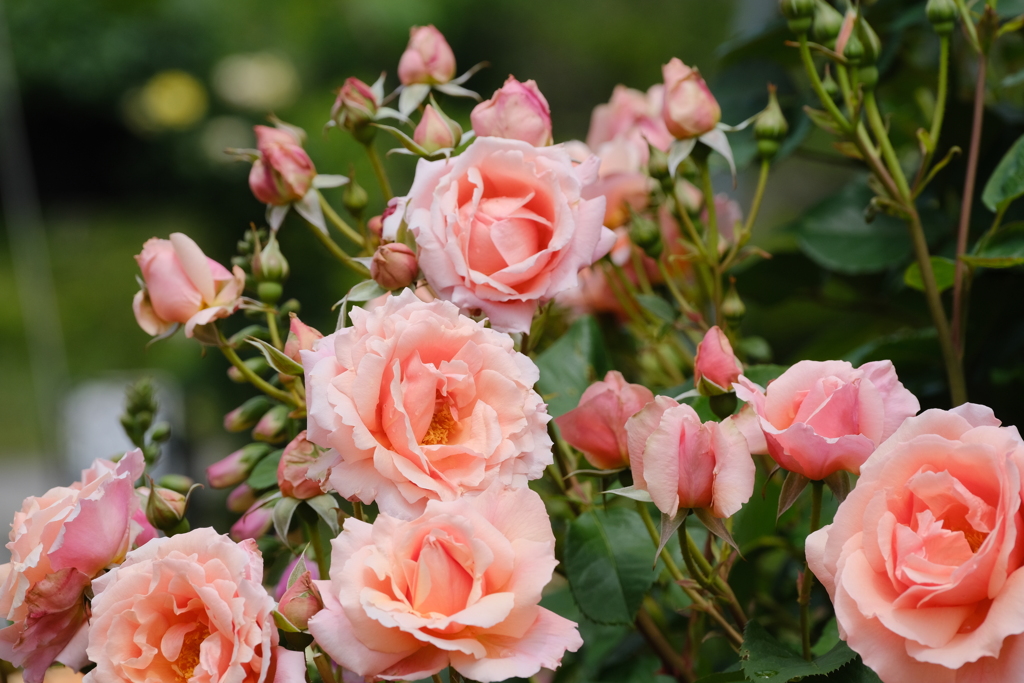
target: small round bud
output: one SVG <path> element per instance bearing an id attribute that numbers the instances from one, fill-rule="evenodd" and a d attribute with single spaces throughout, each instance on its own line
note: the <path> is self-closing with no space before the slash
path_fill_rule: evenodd
<path id="1" fill-rule="evenodd" d="M 361 216 L 363 211 L 368 203 L 368 196 L 366 191 L 356 180 L 354 174 L 350 177 L 350 181 L 345 187 L 342 194 L 342 200 L 343 204 L 350 214 L 356 217 Z"/>
<path id="2" fill-rule="evenodd" d="M 254 279 L 259 283 L 268 282 L 280 283 L 288 278 L 290 271 L 289 265 L 282 252 L 275 235 L 271 234 L 268 241 L 258 255 L 253 257 L 252 270 Z"/>
<path id="3" fill-rule="evenodd" d="M 288 315 L 291 313 L 298 313 L 302 307 L 298 300 L 293 298 L 285 301 L 279 308 L 280 315 Z"/>
<path id="4" fill-rule="evenodd" d="M 196 483 L 189 477 L 179 474 L 166 474 L 157 479 L 157 486 L 175 491 L 182 494 L 187 494 Z"/>
<path id="5" fill-rule="evenodd" d="M 788 132 L 788 124 L 778 103 L 775 86 L 769 84 L 769 101 L 767 106 L 755 119 L 754 129 L 755 137 L 758 142 L 758 150 L 763 158 L 772 158 L 778 149 L 778 143 L 785 138 Z"/>
<path id="6" fill-rule="evenodd" d="M 863 67 L 858 70 L 858 79 L 860 84 L 867 90 L 873 89 L 877 84 L 879 77 L 878 69 L 873 66 L 866 66 L 868 67 Z"/>
<path id="7" fill-rule="evenodd" d="M 397 242 L 380 245 L 374 255 L 370 265 L 371 277 L 384 289 L 393 290 L 409 286 L 415 278 L 418 271 L 418 265 L 416 255 L 409 247 L 404 244 Z"/>
<path id="8" fill-rule="evenodd" d="M 815 41 L 827 47 L 833 47 L 842 27 L 843 15 L 834 8 L 825 0 L 818 0 L 815 10 L 813 22 L 813 34 Z"/>
<path id="9" fill-rule="evenodd" d="M 940 35 L 947 35 L 951 33 L 954 27 L 958 14 L 957 6 L 953 0 L 928 0 L 926 7 L 927 18 L 932 25 L 936 33 Z"/>
<path id="10" fill-rule="evenodd" d="M 274 406 L 263 415 L 251 432 L 252 438 L 256 441 L 268 443 L 280 443 L 287 438 L 288 417 L 290 410 L 288 406 L 278 404 Z"/>
<path id="11" fill-rule="evenodd" d="M 265 358 L 261 355 L 248 358 L 243 361 L 244 365 L 255 374 L 262 376 L 268 372 L 270 367 Z M 232 365 L 228 370 L 227 375 L 231 381 L 240 384 L 249 382 L 248 380 L 237 367 Z"/>
<path id="12" fill-rule="evenodd" d="M 660 180 L 669 178 L 668 158 L 666 153 L 657 148 L 652 146 L 650 149 L 650 153 L 648 165 L 648 171 L 651 177 Z"/>
<path id="13" fill-rule="evenodd" d="M 799 34 L 805 33 L 810 29 L 815 11 L 815 0 L 780 0 L 780 8 L 783 14 L 788 20 L 789 27 L 792 32 Z"/>
<path id="14" fill-rule="evenodd" d="M 731 327 L 734 328 L 738 327 L 746 313 L 746 308 L 735 287 L 735 279 L 732 279 L 727 293 L 722 302 L 721 313 Z"/>
<path id="15" fill-rule="evenodd" d="M 853 31 L 849 37 L 844 48 L 843 55 L 849 64 L 854 65 L 859 65 L 864 57 L 865 51 L 864 47 L 859 38 L 856 31 Z"/>
<path id="16" fill-rule="evenodd" d="M 171 433 L 171 428 L 169 423 L 165 421 L 162 421 L 155 424 L 150 433 L 150 439 L 154 442 L 161 443 L 169 440 Z"/>
<path id="17" fill-rule="evenodd" d="M 871 66 L 875 64 L 881 54 L 882 49 L 882 45 L 879 37 L 867 21 L 861 15 L 856 23 L 854 34 L 860 41 L 863 46 L 863 55 L 860 61 L 860 66 Z"/>
<path id="18" fill-rule="evenodd" d="M 370 218 L 367 222 L 367 230 L 379 240 L 381 238 L 383 229 L 383 218 L 381 215 L 377 215 Z"/>
<path id="19" fill-rule="evenodd" d="M 229 432 L 240 432 L 250 428 L 273 406 L 269 399 L 263 396 L 257 396 L 250 399 L 240 406 L 224 416 L 224 429 Z"/>
<path id="20" fill-rule="evenodd" d="M 283 293 L 283 289 L 281 284 L 277 282 L 259 282 L 257 286 L 257 292 L 260 300 L 265 303 L 270 304 L 276 303 L 280 298 Z"/>
<path id="21" fill-rule="evenodd" d="M 840 97 L 841 92 L 838 84 L 831 74 L 830 65 L 826 65 L 824 76 L 822 80 L 822 84 L 825 91 L 834 101 Z"/>
<path id="22" fill-rule="evenodd" d="M 645 252 L 650 257 L 656 259 L 661 255 L 664 247 L 660 229 L 656 223 L 645 216 L 634 213 L 632 217 L 629 235 L 634 244 Z"/>

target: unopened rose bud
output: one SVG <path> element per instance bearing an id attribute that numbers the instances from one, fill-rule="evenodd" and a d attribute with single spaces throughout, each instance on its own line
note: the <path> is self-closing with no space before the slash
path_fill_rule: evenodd
<path id="1" fill-rule="evenodd" d="M 171 427 L 169 423 L 165 421 L 162 421 L 155 424 L 149 434 L 151 441 L 158 443 L 163 443 L 170 439 L 171 433 Z"/>
<path id="2" fill-rule="evenodd" d="M 859 65 L 864 56 L 864 47 L 859 38 L 855 30 L 856 13 L 847 11 L 841 31 L 836 44 L 836 51 L 841 53 L 851 66 L 855 66 Z"/>
<path id="3" fill-rule="evenodd" d="M 435 84 L 447 83 L 455 76 L 456 66 L 454 53 L 442 34 L 432 25 L 421 27 L 411 27 L 410 32 L 410 40 L 400 59 L 398 67 L 398 76 L 404 86 L 418 83 Z"/>
<path id="4" fill-rule="evenodd" d="M 370 267 L 371 276 L 382 288 L 390 290 L 398 289 L 409 286 L 415 278 L 418 271 L 418 265 L 415 253 L 409 247 L 401 243 L 397 242 L 380 245 L 374 255 Z"/>
<path id="5" fill-rule="evenodd" d="M 250 357 L 244 360 L 243 363 L 249 370 L 258 375 L 263 375 L 268 372 L 270 366 L 262 355 Z M 231 365 L 227 372 L 228 378 L 233 382 L 241 384 L 249 381 L 236 366 Z"/>
<path id="6" fill-rule="evenodd" d="M 783 14 L 788 20 L 790 30 L 796 33 L 805 33 L 810 29 L 815 9 L 815 4 L 814 0 L 780 0 L 780 8 Z"/>
<path id="7" fill-rule="evenodd" d="M 662 253 L 664 246 L 660 228 L 657 223 L 643 215 L 634 213 L 632 217 L 629 233 L 630 240 L 652 258 L 657 259 Z"/>
<path id="8" fill-rule="evenodd" d="M 351 214 L 357 218 L 361 216 L 367 205 L 369 199 L 366 191 L 356 180 L 354 174 L 350 176 L 350 180 L 345 186 L 342 192 L 342 202 L 346 209 Z"/>
<path id="9" fill-rule="evenodd" d="M 431 153 L 441 149 L 450 149 L 457 146 L 461 133 L 457 136 L 449 121 L 429 103 L 425 108 L 423 115 L 413 134 L 413 140 L 425 150 Z"/>
<path id="10" fill-rule="evenodd" d="M 502 87 L 496 91 L 491 99 L 478 104 L 471 113 L 472 127 L 477 136 L 483 137 L 487 136 L 521 140 L 537 147 L 551 145 L 553 141 L 550 109 L 547 101 L 533 80 L 521 83 L 510 75 Z"/>
<path id="11" fill-rule="evenodd" d="M 185 517 L 188 500 L 188 496 L 162 487 L 157 487 L 151 490 L 147 500 L 146 511 L 146 517 L 153 526 L 171 536 L 189 531 L 189 525 Z"/>
<path id="12" fill-rule="evenodd" d="M 291 130 L 258 125 L 254 129 L 260 156 L 253 164 L 249 178 L 250 188 L 259 201 L 272 205 L 285 205 L 302 199 L 309 190 L 316 172 L 314 165 L 302 146 L 301 142 Z"/>
<path id="13" fill-rule="evenodd" d="M 838 84 L 832 75 L 828 64 L 826 65 L 822 84 L 824 90 L 832 99 L 834 101 L 838 100 L 841 94 L 841 91 Z"/>
<path id="14" fill-rule="evenodd" d="M 936 33 L 940 35 L 949 35 L 953 30 L 958 14 L 958 10 L 954 0 L 928 0 L 926 7 L 926 14 L 928 19 Z"/>
<path id="15" fill-rule="evenodd" d="M 331 119 L 338 125 L 350 131 L 361 142 L 366 143 L 372 140 L 376 129 L 369 125 L 374 119 L 380 104 L 375 93 L 371 87 L 357 78 L 348 78 L 340 90 L 331 111 Z"/>
<path id="16" fill-rule="evenodd" d="M 880 38 L 863 16 L 858 16 L 855 27 L 855 34 L 863 46 L 863 56 L 860 62 L 861 67 L 874 66 L 881 54 L 882 46 Z"/>
<path id="17" fill-rule="evenodd" d="M 367 230 L 379 240 L 381 238 L 383 230 L 383 215 L 378 215 L 370 218 L 367 222 Z"/>
<path id="18" fill-rule="evenodd" d="M 309 468 L 318 458 L 319 452 L 316 446 L 307 440 L 307 434 L 305 430 L 297 435 L 284 449 L 277 471 L 278 486 L 283 496 L 304 500 L 320 495 L 324 493 L 319 482 L 307 478 L 307 472 Z"/>
<path id="19" fill-rule="evenodd" d="M 270 400 L 263 396 L 257 396 L 248 400 L 241 406 L 228 413 L 224 418 L 224 427 L 227 432 L 240 432 L 252 428 L 258 421 L 270 408 L 272 404 Z"/>
<path id="20" fill-rule="evenodd" d="M 309 620 L 324 607 L 323 601 L 319 591 L 314 582 L 310 571 L 305 571 L 287 590 L 279 601 L 278 610 L 290 623 L 301 630 L 307 630 Z"/>
<path id="21" fill-rule="evenodd" d="M 662 68 L 665 87 L 662 115 L 669 132 L 678 139 L 688 139 L 700 136 L 714 129 L 721 119 L 721 108 L 698 71 L 687 66 L 678 58 L 674 58 Z"/>
<path id="22" fill-rule="evenodd" d="M 777 153 L 780 143 L 785 137 L 788 131 L 788 124 L 779 105 L 776 94 L 776 89 L 774 85 L 769 84 L 769 102 L 766 108 L 755 118 L 754 131 L 760 156 L 765 159 L 771 159 Z"/>
<path id="23" fill-rule="evenodd" d="M 721 308 L 721 313 L 728 323 L 734 329 L 739 326 L 746 313 L 746 307 L 738 293 L 735 286 L 735 279 L 730 282 L 730 287 L 723 300 Z"/>
<path id="24" fill-rule="evenodd" d="M 227 509 L 232 512 L 239 513 L 244 512 L 255 503 L 257 497 L 254 490 L 247 483 L 241 483 L 229 493 L 226 504 Z"/>
<path id="25" fill-rule="evenodd" d="M 737 381 L 742 372 L 742 366 L 736 357 L 729 341 L 725 334 L 717 325 L 709 329 L 698 347 L 694 362 L 694 385 L 703 396 L 713 396 L 731 392 L 733 383 Z"/>
<path id="26" fill-rule="evenodd" d="M 255 280 L 260 283 L 265 282 L 281 283 L 288 278 L 290 271 L 289 265 L 280 248 L 276 235 L 271 234 L 266 244 L 257 256 L 252 259 L 252 273 Z"/>
<path id="27" fill-rule="evenodd" d="M 648 163 L 648 172 L 653 179 L 664 180 L 670 178 L 668 163 L 668 156 L 664 151 L 652 146 L 650 149 L 650 155 Z"/>
<path id="28" fill-rule="evenodd" d="M 237 542 L 249 539 L 258 539 L 266 534 L 271 528 L 273 524 L 273 504 L 259 501 L 252 505 L 230 529 L 230 537 Z"/>
<path id="29" fill-rule="evenodd" d="M 191 490 L 195 483 L 190 477 L 178 474 L 165 474 L 156 481 L 158 487 L 169 489 L 185 495 Z"/>
<path id="30" fill-rule="evenodd" d="M 269 443 L 278 443 L 287 438 L 287 431 L 288 415 L 290 411 L 289 407 L 284 405 L 276 405 L 264 414 L 252 431 L 252 437 L 257 441 Z"/>
<path id="31" fill-rule="evenodd" d="M 297 315 L 292 315 L 290 319 L 290 331 L 284 347 L 284 354 L 296 362 L 301 364 L 301 356 L 299 352 L 303 350 L 311 350 L 316 341 L 323 338 L 323 335 L 317 330 L 305 324 L 299 319 Z"/>
<path id="32" fill-rule="evenodd" d="M 251 443 L 208 467 L 206 471 L 207 480 L 212 488 L 218 489 L 230 487 L 245 481 L 256 464 L 272 451 L 271 447 L 262 443 Z"/>
<path id="33" fill-rule="evenodd" d="M 817 0 L 813 21 L 813 34 L 815 41 L 827 47 L 833 47 L 842 27 L 843 15 L 824 0 Z"/>

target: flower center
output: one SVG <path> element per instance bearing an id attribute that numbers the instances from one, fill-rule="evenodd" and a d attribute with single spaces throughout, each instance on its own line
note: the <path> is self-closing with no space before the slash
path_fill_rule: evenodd
<path id="1" fill-rule="evenodd" d="M 964 517 L 957 520 L 951 520 L 947 518 L 943 522 L 943 528 L 952 531 L 959 531 L 963 534 L 973 553 L 976 553 L 989 534 L 975 529 Z"/>
<path id="2" fill-rule="evenodd" d="M 457 423 L 452 416 L 449 408 L 446 402 L 438 402 L 429 427 L 421 442 L 422 445 L 427 445 L 446 444 L 448 440 L 450 432 L 454 429 Z"/>
<path id="3" fill-rule="evenodd" d="M 187 681 L 192 677 L 194 670 L 198 665 L 200 660 L 200 647 L 203 641 L 210 635 L 210 631 L 205 624 L 200 624 L 197 628 L 186 634 L 178 657 L 172 664 L 172 668 L 177 672 L 180 681 Z"/>

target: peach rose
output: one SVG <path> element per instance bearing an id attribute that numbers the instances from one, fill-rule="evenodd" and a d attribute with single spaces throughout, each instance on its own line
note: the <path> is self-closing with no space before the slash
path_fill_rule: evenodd
<path id="1" fill-rule="evenodd" d="M 757 413 L 770 456 L 784 469 L 798 473 L 812 480 L 821 480 L 842 469 L 858 475 L 861 465 L 880 443 L 892 435 L 905 419 L 916 414 L 920 408 L 919 400 L 900 383 L 890 360 L 867 363 L 856 369 L 846 361 L 800 361 L 769 384 L 766 392 L 742 375 L 734 385 L 737 397 L 751 404 Z"/>
<path id="2" fill-rule="evenodd" d="M 721 109 L 698 70 L 688 67 L 677 58 L 673 58 L 662 67 L 665 89 L 664 100 L 662 112 L 664 121 L 669 132 L 678 139 L 687 139 L 698 137 L 715 129 L 721 118 Z"/>
<path id="3" fill-rule="evenodd" d="M 654 399 L 654 395 L 648 388 L 638 384 L 627 383 L 621 372 L 609 371 L 603 381 L 595 382 L 584 391 L 577 407 L 554 419 L 567 443 L 582 451 L 590 464 L 599 469 L 612 469 L 625 466 L 629 461 L 626 428 L 626 421 Z"/>
<path id="4" fill-rule="evenodd" d="M 450 665 L 465 677 L 485 683 L 535 675 L 542 668 L 557 669 L 565 650 L 575 651 L 583 644 L 575 624 L 537 605 L 557 563 L 554 554 L 555 541 L 542 499 L 528 488 L 508 489 L 497 486 L 477 495 L 446 502 L 430 501 L 421 517 L 405 522 L 381 513 L 372 525 L 349 517 L 333 546 L 330 581 L 317 582 L 326 607 L 309 620 L 309 630 L 323 650 L 346 669 L 375 680 L 412 680 L 426 678 Z"/>
<path id="5" fill-rule="evenodd" d="M 577 167 L 562 146 L 538 148 L 522 141 L 487 137 L 476 139 L 462 154 L 449 160 L 419 161 L 403 215 L 416 239 L 420 266 L 429 283 L 441 298 L 450 300 L 464 310 L 481 310 L 489 317 L 493 328 L 505 332 L 528 332 L 532 318 L 540 304 L 577 284 L 577 273 L 607 253 L 615 239 L 611 231 L 603 227 L 604 198 L 583 199 L 584 188 L 596 179 L 598 160 L 594 156 Z M 385 238 L 393 239 L 389 232 L 401 221 L 385 220 Z"/>
<path id="6" fill-rule="evenodd" d="M 236 265 L 230 272 L 220 264 L 208 258 L 191 238 L 181 233 L 172 233 L 169 240 L 151 238 L 144 245 L 142 252 L 135 257 L 141 270 L 145 286 L 133 299 L 133 308 L 137 322 L 144 331 L 154 336 L 168 332 L 176 323 L 185 324 L 186 336 L 191 336 L 195 326 L 209 323 L 216 319 L 228 316 L 238 308 L 245 284 L 245 273 Z"/>
<path id="7" fill-rule="evenodd" d="M 259 201 L 272 205 L 285 205 L 301 200 L 311 188 L 316 171 L 312 161 L 302 146 L 302 142 L 292 130 L 260 125 L 256 125 L 254 129 L 260 156 L 253 164 L 249 178 L 250 189 Z"/>
<path id="8" fill-rule="evenodd" d="M 597 149 L 607 142 L 618 139 L 627 139 L 635 143 L 638 150 L 642 155 L 641 164 L 646 166 L 648 159 L 647 143 L 663 151 L 668 151 L 673 139 L 662 118 L 662 110 L 664 95 L 664 85 L 658 84 L 648 89 L 646 93 L 621 85 L 615 87 L 609 102 L 595 107 L 592 113 L 586 142 L 591 149 Z M 637 134 L 641 137 L 641 144 L 636 144 Z"/>
<path id="9" fill-rule="evenodd" d="M 169 538 L 157 539 L 128 554 L 122 565 L 93 581 L 92 625 L 89 629 L 87 655 L 97 666 L 85 676 L 84 683 L 179 683 L 186 680 L 196 683 L 264 683 L 272 670 L 274 650 L 278 642 L 278 632 L 271 614 L 276 605 L 262 585 L 263 560 L 254 540 L 237 544 L 209 528 L 201 528 Z"/>
<path id="10" fill-rule="evenodd" d="M 681 509 L 708 509 L 714 517 L 725 518 L 735 514 L 752 495 L 756 468 L 743 435 L 731 419 L 702 423 L 694 409 L 664 396 L 659 396 L 626 422 L 630 460 L 635 486 L 649 492 L 652 500 L 661 512 L 672 517 Z"/>
<path id="11" fill-rule="evenodd" d="M 931 410 L 906 420 L 863 464 L 857 486 L 839 508 L 832 524 L 810 535 L 805 546 L 809 566 L 831 595 L 841 636 L 886 683 L 1007 683 L 1019 681 L 1024 670 L 1024 569 L 1024 524 L 1021 514 L 1024 443 L 1015 427 L 1001 427 L 989 408 L 967 403 L 951 411 Z"/>
<path id="12" fill-rule="evenodd" d="M 477 136 L 487 136 L 520 140 L 539 147 L 551 145 L 553 141 L 550 109 L 547 101 L 533 80 L 528 80 L 522 83 L 510 75 L 501 88 L 495 92 L 491 99 L 482 102 L 475 107 L 471 113 L 471 121 L 473 129 Z"/>
<path id="13" fill-rule="evenodd" d="M 418 83 L 442 84 L 451 80 L 456 70 L 456 63 L 454 53 L 441 32 L 432 25 L 410 28 L 410 40 L 400 59 L 398 67 L 398 75 L 403 86 Z"/>
<path id="14" fill-rule="evenodd" d="M 84 635 L 87 629 L 88 609 L 84 595 L 92 578 L 109 566 L 121 561 L 142 529 L 133 519 L 139 508 L 139 500 L 134 491 L 134 482 L 144 471 L 144 458 L 140 449 L 125 455 L 118 464 L 98 458 L 89 469 L 83 471 L 81 480 L 66 487 L 56 487 L 41 496 L 26 498 L 20 512 L 15 514 L 7 547 L 11 554 L 11 562 L 0 566 L 0 615 L 13 623 L 0 630 L 0 658 L 23 668 L 28 683 L 40 683 L 48 666 L 56 660 L 76 669 L 84 665 Z"/>
<path id="15" fill-rule="evenodd" d="M 322 455 L 314 467 L 327 476 L 331 487 L 346 498 L 377 503 L 387 514 L 410 517 L 420 514 L 429 499 L 454 500 L 465 492 L 484 489 L 494 480 L 519 487 L 540 476 L 553 457 L 546 427 L 549 417 L 542 399 L 532 388 L 540 374 L 530 358 L 515 351 L 511 338 L 459 314 L 455 306 L 444 301 L 423 302 L 409 289 L 368 311 L 356 307 L 351 313 L 352 325 L 318 341 L 312 351 L 303 351 L 308 403 L 308 440 L 332 451 Z"/>

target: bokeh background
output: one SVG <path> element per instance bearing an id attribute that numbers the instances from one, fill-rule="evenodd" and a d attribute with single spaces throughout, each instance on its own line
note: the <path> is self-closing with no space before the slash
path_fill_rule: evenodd
<path id="1" fill-rule="evenodd" d="M 411 25 L 433 23 L 448 37 L 463 70 L 482 60 L 491 64 L 467 84 L 487 97 L 509 75 L 535 79 L 552 106 L 556 141 L 585 137 L 592 107 L 607 100 L 617 82 L 644 89 L 661 79 L 660 66 L 674 55 L 700 68 L 722 105 L 725 122 L 738 123 L 764 106 L 768 81 L 777 84 L 793 131 L 773 173 L 754 241 L 775 256 L 740 273 L 738 286 L 749 310 L 744 326 L 766 359 L 785 364 L 804 358 L 894 359 L 901 377 L 928 407 L 945 405 L 945 387 L 922 296 L 903 283 L 911 246 L 901 223 L 881 217 L 865 223 L 863 176 L 857 163 L 842 157 L 799 111 L 808 96 L 774 0 L 301 0 L 0 0 L 0 152 L 9 163 L 0 197 L 4 210 L 0 231 L 0 519 L 7 519 L 25 495 L 40 493 L 97 457 L 108 457 L 126 444 L 117 420 L 124 383 L 144 373 L 156 376 L 175 436 L 170 449 L 175 465 L 201 479 L 202 468 L 245 442 L 221 430 L 222 416 L 251 393 L 226 379 L 226 361 L 180 335 L 150 346 L 129 307 L 136 288 L 134 256 L 147 238 L 187 231 L 211 257 L 227 264 L 249 222 L 262 222 L 264 210 L 247 189 L 248 166 L 223 155 L 224 147 L 253 147 L 251 128 L 271 112 L 309 131 L 308 148 L 320 172 L 355 174 L 371 194 L 371 212 L 381 207 L 364 154 L 345 134 L 321 134 L 337 87 L 350 75 L 371 83 L 384 70 L 389 91 L 397 84 L 394 73 Z M 967 363 L 972 398 L 989 404 L 1010 424 L 1022 417 L 1024 281 L 1015 270 L 987 273 L 975 283 Z M 938 44 L 924 18 L 923 0 L 878 0 L 868 14 L 885 43 L 880 94 L 901 152 L 912 161 L 915 129 L 927 121 Z M 345 293 L 348 280 L 290 216 L 280 236 L 293 271 L 285 293 L 303 301 L 302 319 L 322 329 L 334 329 L 331 305 Z M 995 57 L 981 164 L 982 182 L 1024 127 L 1024 41 L 1009 35 Z M 956 159 L 924 197 L 933 249 L 949 254 L 964 167 Z M 967 145 L 973 62 L 957 40 L 945 148 Z M 749 132 L 732 137 L 741 171 L 736 187 L 721 169 L 715 183 L 746 206 L 755 181 L 748 167 L 755 153 Z M 386 162 L 398 191 L 409 186 L 413 159 L 396 156 Z M 446 100 L 446 111 L 467 121 L 470 101 Z M 219 495 L 206 490 L 198 498 L 211 510 L 220 509 Z M 1000 13 L 1024 12 L 1024 1 L 1003 0 Z M 976 229 L 986 228 L 992 216 L 978 203 Z"/>

